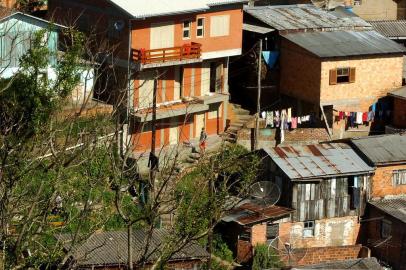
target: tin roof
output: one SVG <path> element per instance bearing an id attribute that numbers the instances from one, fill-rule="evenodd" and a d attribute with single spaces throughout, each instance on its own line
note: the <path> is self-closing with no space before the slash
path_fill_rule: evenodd
<path id="1" fill-rule="evenodd" d="M 245 3 L 249 1 L 247 0 L 179 0 L 113 0 L 109 0 L 114 4 L 134 17 L 140 19 L 150 17 L 181 14 L 203 11 L 207 10 L 211 7 L 214 6 L 238 3 Z"/>
<path id="2" fill-rule="evenodd" d="M 406 196 L 402 196 L 404 197 L 400 197 L 389 199 L 385 199 L 377 201 L 371 201 L 368 203 L 389 215 L 399 220 L 404 223 L 406 223 Z"/>
<path id="3" fill-rule="evenodd" d="M 355 148 L 361 153 L 368 159 L 370 163 L 374 164 L 375 166 L 380 165 L 393 164 L 402 163 L 406 163 L 406 134 L 390 134 L 392 135 L 387 135 L 371 136 L 362 138 L 352 139 L 351 141 Z"/>
<path id="4" fill-rule="evenodd" d="M 385 36 L 389 38 L 396 39 L 405 39 L 406 37 L 406 20 L 385 20 L 383 21 L 370 21 L 369 23 L 372 25 L 373 29 Z"/>
<path id="5" fill-rule="evenodd" d="M 283 37 L 308 51 L 313 54 L 321 58 L 328 57 L 342 57 L 366 55 L 393 54 L 401 54 L 405 52 L 406 48 L 387 38 L 375 31 L 337 31 L 335 32 L 311 32 L 287 34 L 283 35 Z"/>
<path id="6" fill-rule="evenodd" d="M 349 145 L 342 143 L 328 143 L 324 144 L 320 144 L 301 146 L 303 145 L 278 147 L 268 149 L 264 149 L 270 157 L 283 172 L 292 180 L 300 180 L 324 178 L 328 178 L 337 176 L 366 174 L 373 171 L 373 168 L 367 165 L 355 152 Z"/>
<path id="7" fill-rule="evenodd" d="M 106 232 L 96 233 L 89 238 L 82 244 L 74 247 L 73 257 L 79 266 L 113 266 L 126 263 L 127 259 L 127 231 L 112 231 L 110 232 Z M 181 260 L 196 260 L 205 259 L 209 256 L 205 249 L 195 243 L 190 243 L 183 249 L 172 256 L 170 261 Z M 163 229 L 154 229 L 152 235 L 146 258 L 152 261 L 157 259 L 162 251 L 160 247 L 168 237 L 168 232 Z M 133 255 L 134 261 L 139 260 L 143 253 L 144 244 L 147 238 L 147 232 L 142 230 L 133 230 Z M 64 234 L 57 237 L 63 243 L 66 248 L 68 248 L 72 236 Z"/>
<path id="8" fill-rule="evenodd" d="M 292 268 L 292 270 L 307 269 L 343 269 L 376 270 L 381 270 L 383 269 L 380 265 L 376 258 L 372 257 L 370 258 L 364 258 L 352 259 L 337 261 L 326 262 L 317 264 L 309 265 L 298 267 Z"/>
<path id="9" fill-rule="evenodd" d="M 406 99 L 406 86 L 405 86 L 388 93 L 389 96 L 391 96 L 402 99 Z"/>
<path id="10" fill-rule="evenodd" d="M 273 29 L 268 27 L 260 26 L 255 24 L 249 23 L 243 23 L 243 30 L 251 32 L 259 33 L 260 34 L 265 34 L 276 30 Z"/>
<path id="11" fill-rule="evenodd" d="M 270 6 L 244 7 L 245 12 L 266 24 L 280 31 L 287 30 L 324 29 L 329 28 L 332 30 L 344 29 L 365 28 L 371 29 L 371 25 L 362 19 L 352 13 L 346 12 L 341 12 L 341 8 L 337 8 L 337 11 L 328 11 L 318 8 L 311 4 L 299 4 L 297 5 L 282 5 Z"/>
<path id="12" fill-rule="evenodd" d="M 248 225 L 281 218 L 288 216 L 288 215 L 296 210 L 274 205 L 262 205 L 261 202 L 256 202 L 253 200 L 246 200 L 230 211 L 222 219 L 222 221 L 227 222 L 235 222 L 241 225 Z"/>

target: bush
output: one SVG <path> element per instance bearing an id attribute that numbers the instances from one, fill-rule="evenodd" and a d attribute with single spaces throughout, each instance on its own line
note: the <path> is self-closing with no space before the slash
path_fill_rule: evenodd
<path id="1" fill-rule="evenodd" d="M 254 255 L 252 269 L 255 270 L 262 270 L 270 268 L 279 268 L 283 266 L 282 262 L 280 260 L 275 251 L 268 249 L 268 245 L 260 244 L 255 247 L 254 251 Z"/>

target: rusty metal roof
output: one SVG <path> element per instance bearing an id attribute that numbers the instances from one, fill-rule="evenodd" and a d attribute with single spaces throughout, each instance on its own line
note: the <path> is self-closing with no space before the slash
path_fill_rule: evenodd
<path id="1" fill-rule="evenodd" d="M 406 39 L 406 20 L 385 20 L 383 21 L 370 21 L 369 23 L 372 25 L 373 29 L 385 36 L 392 39 Z"/>
<path id="2" fill-rule="evenodd" d="M 127 231 L 112 231 L 96 233 L 89 237 L 83 244 L 74 246 L 73 257 L 78 266 L 96 266 L 94 267 L 124 265 L 127 260 Z M 168 238 L 168 231 L 164 229 L 155 229 L 154 228 L 146 256 L 150 261 L 154 261 L 164 252 L 161 247 Z M 209 255 L 204 248 L 197 244 L 192 242 L 171 257 L 169 261 L 188 260 L 196 260 L 207 259 Z M 148 232 L 141 230 L 133 230 L 133 255 L 134 261 L 140 260 L 140 256 L 144 253 L 144 244 L 147 239 Z M 67 249 L 70 247 L 70 242 L 73 236 L 65 234 L 57 237 Z"/>
<path id="3" fill-rule="evenodd" d="M 337 8 L 337 11 L 328 11 L 318 8 L 311 4 L 299 4 L 297 5 L 282 5 L 270 6 L 244 7 L 245 12 L 266 24 L 280 31 L 287 30 L 297 30 L 316 29 L 323 30 L 362 29 L 372 29 L 370 24 L 352 13 L 346 12 L 342 12 L 340 8 Z"/>
<path id="4" fill-rule="evenodd" d="M 389 164 L 393 164 L 406 163 L 406 134 L 393 134 L 389 135 L 385 135 L 371 136 L 361 138 L 353 139 L 351 141 L 355 148 L 367 158 L 369 162 L 376 166 Z"/>
<path id="5" fill-rule="evenodd" d="M 256 202 L 253 200 L 245 200 L 236 207 L 227 213 L 227 215 L 222 218 L 222 221 L 227 222 L 235 222 L 241 225 L 248 225 L 281 218 L 288 216 L 291 213 L 295 211 L 294 209 L 273 205 L 262 205 L 261 202 Z"/>
<path id="6" fill-rule="evenodd" d="M 406 52 L 406 48 L 374 31 L 336 31 L 332 32 L 309 32 L 295 33 L 282 35 L 283 37 L 313 54 L 319 57 L 342 57 L 366 55 L 395 54 L 402 54 Z"/>
<path id="7" fill-rule="evenodd" d="M 406 223 L 406 196 L 401 196 L 401 197 L 386 199 L 381 200 L 377 201 L 371 201 L 368 203 L 389 215 L 405 223 Z"/>
<path id="8" fill-rule="evenodd" d="M 327 143 L 302 146 L 304 145 L 277 147 L 264 150 L 282 171 L 292 180 L 300 180 L 324 178 L 328 178 L 337 176 L 366 174 L 372 172 L 373 168 L 367 165 L 348 144 L 340 143 Z"/>

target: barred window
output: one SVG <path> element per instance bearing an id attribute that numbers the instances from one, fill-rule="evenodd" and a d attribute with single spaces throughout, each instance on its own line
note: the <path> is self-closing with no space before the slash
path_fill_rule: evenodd
<path id="1" fill-rule="evenodd" d="M 392 178 L 393 184 L 394 186 L 401 185 L 406 185 L 406 170 L 395 170 L 397 171 L 393 171 Z"/>

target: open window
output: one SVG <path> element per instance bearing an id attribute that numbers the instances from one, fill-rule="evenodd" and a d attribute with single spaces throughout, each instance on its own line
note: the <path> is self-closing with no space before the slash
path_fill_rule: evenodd
<path id="1" fill-rule="evenodd" d="M 342 68 L 338 68 L 330 70 L 330 75 L 329 77 L 330 85 L 333 85 L 345 83 L 354 83 L 355 81 L 356 68 L 344 67 Z"/>

